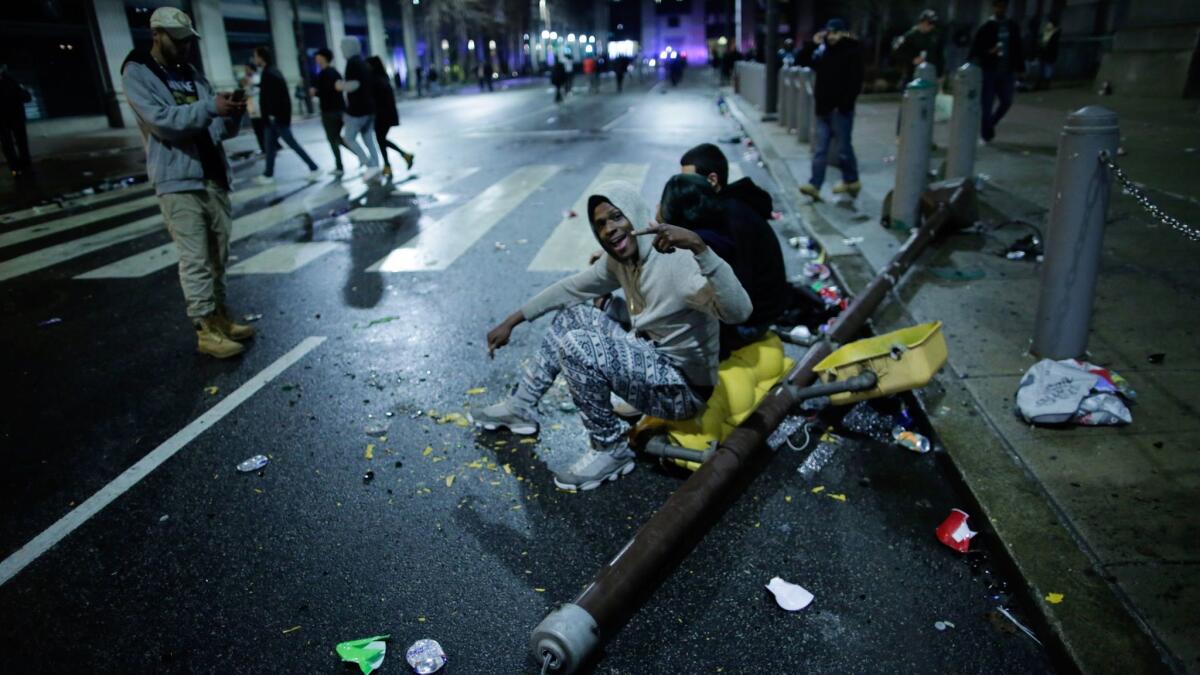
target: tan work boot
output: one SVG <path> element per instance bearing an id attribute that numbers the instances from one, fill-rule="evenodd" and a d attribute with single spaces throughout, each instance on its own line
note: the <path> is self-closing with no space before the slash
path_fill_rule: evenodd
<path id="1" fill-rule="evenodd" d="M 799 186 L 799 191 L 803 194 L 811 198 L 815 202 L 819 202 L 823 201 L 821 197 L 819 188 L 816 187 L 811 184 L 807 183 Z"/>
<path id="2" fill-rule="evenodd" d="M 256 331 L 253 327 L 233 322 L 227 307 L 220 304 L 212 316 L 216 320 L 218 328 L 227 336 L 236 341 L 243 341 L 251 338 L 256 335 Z"/>
<path id="3" fill-rule="evenodd" d="M 219 321 L 215 314 L 197 320 L 195 324 L 198 342 L 197 351 L 221 359 L 229 358 L 240 354 L 245 350 L 244 346 L 228 337 L 220 328 Z"/>
<path id="4" fill-rule="evenodd" d="M 846 183 L 843 181 L 839 181 L 832 189 L 832 193 L 847 193 L 852 197 L 857 197 L 857 196 L 861 190 L 861 181 L 855 181 L 851 183 Z"/>

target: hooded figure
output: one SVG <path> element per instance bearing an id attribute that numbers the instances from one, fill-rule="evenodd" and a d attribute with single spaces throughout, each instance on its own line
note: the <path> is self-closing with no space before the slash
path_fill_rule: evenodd
<path id="1" fill-rule="evenodd" d="M 555 485 L 564 490 L 590 490 L 633 470 L 633 453 L 624 441 L 625 425 L 612 410 L 611 395 L 615 393 L 638 410 L 662 419 L 687 419 L 699 413 L 717 381 L 720 322 L 740 323 L 750 315 L 752 303 L 731 269 L 696 233 L 669 224 L 636 229 L 652 222 L 651 209 L 634 186 L 623 182 L 604 183 L 588 200 L 588 214 L 593 233 L 606 253 L 587 269 L 555 283 L 535 296 L 488 335 L 489 352 L 506 344 L 512 329 L 522 322 L 559 310 L 515 393 L 509 399 L 474 413 L 475 425 L 491 430 L 505 427 L 518 434 L 537 434 L 536 405 L 561 372 L 590 436 L 590 449 L 570 467 L 555 471 Z M 628 330 L 586 301 L 620 289 L 626 296 L 632 325 Z"/>

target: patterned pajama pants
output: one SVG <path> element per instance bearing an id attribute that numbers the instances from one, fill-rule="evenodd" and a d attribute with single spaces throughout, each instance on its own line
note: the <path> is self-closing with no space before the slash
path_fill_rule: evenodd
<path id="1" fill-rule="evenodd" d="M 513 398 L 514 406 L 524 414 L 532 413 L 541 397 L 548 391 L 557 375 L 563 375 L 595 449 L 602 449 L 617 443 L 625 432 L 625 424 L 613 411 L 609 393 L 615 393 L 643 413 L 669 420 L 687 419 L 697 414 L 705 406 L 688 385 L 680 372 L 668 359 L 657 352 L 652 343 L 629 332 L 602 311 L 588 304 L 577 306 L 558 312 L 542 341 L 532 367 L 525 374 Z"/>

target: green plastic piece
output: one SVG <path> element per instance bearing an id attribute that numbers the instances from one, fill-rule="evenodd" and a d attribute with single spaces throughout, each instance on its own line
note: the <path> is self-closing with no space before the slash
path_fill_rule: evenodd
<path id="1" fill-rule="evenodd" d="M 935 83 L 930 81 L 919 78 L 915 78 L 907 84 L 906 89 L 929 89 L 936 87 Z"/>
<path id="2" fill-rule="evenodd" d="M 343 642 L 336 645 L 336 651 L 343 661 L 357 663 L 364 675 L 368 675 L 382 664 L 386 649 L 386 643 L 382 641 L 388 639 L 391 635 L 382 635 L 367 638 Z"/>
<path id="3" fill-rule="evenodd" d="M 971 281 L 981 279 L 985 277 L 985 272 L 980 269 L 960 269 L 949 267 L 928 267 L 928 272 L 937 278 L 949 281 Z"/>

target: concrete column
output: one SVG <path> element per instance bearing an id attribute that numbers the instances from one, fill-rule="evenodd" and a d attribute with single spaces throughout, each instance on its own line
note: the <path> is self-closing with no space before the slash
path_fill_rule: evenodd
<path id="1" fill-rule="evenodd" d="M 417 37 L 414 22 L 411 0 L 398 0 L 400 4 L 405 57 L 407 72 L 406 86 L 410 92 L 416 93 L 417 72 L 420 68 L 420 58 L 417 48 Z"/>
<path id="2" fill-rule="evenodd" d="M 344 73 L 345 67 L 345 59 L 341 52 L 340 42 L 345 36 L 344 18 L 340 0 L 324 0 L 322 6 L 326 33 L 326 45 L 335 55 L 334 64 L 338 71 Z M 402 2 L 402 6 L 409 4 Z M 408 11 L 411 15 L 411 7 Z"/>
<path id="3" fill-rule="evenodd" d="M 117 127 L 132 127 L 136 125 L 136 118 L 128 104 L 124 91 L 120 68 L 125 58 L 134 47 L 130 28 L 122 0 L 94 0 L 93 4 L 95 20 L 93 42 L 105 76 L 106 86 L 105 97 L 110 126 Z"/>
<path id="4" fill-rule="evenodd" d="M 267 8 L 276 68 L 280 70 L 288 85 L 289 97 L 297 84 L 302 81 L 298 63 L 299 57 L 295 36 L 294 22 L 295 18 L 290 0 L 268 0 Z"/>
<path id="5" fill-rule="evenodd" d="M 236 81 L 219 0 L 192 0 L 191 5 L 194 25 L 202 37 L 197 44 L 206 76 L 216 91 L 231 91 L 239 86 Z"/>
<path id="6" fill-rule="evenodd" d="M 764 115 L 771 115 L 777 112 L 778 90 L 778 81 L 777 74 L 780 68 L 779 43 L 779 0 L 767 0 L 766 17 L 766 29 L 764 42 L 765 56 L 765 99 L 763 109 Z"/>
<path id="7" fill-rule="evenodd" d="M 393 72 L 392 61 L 387 42 L 387 37 L 380 0 L 366 0 L 365 5 L 368 28 L 369 56 L 379 56 L 390 76 Z"/>

